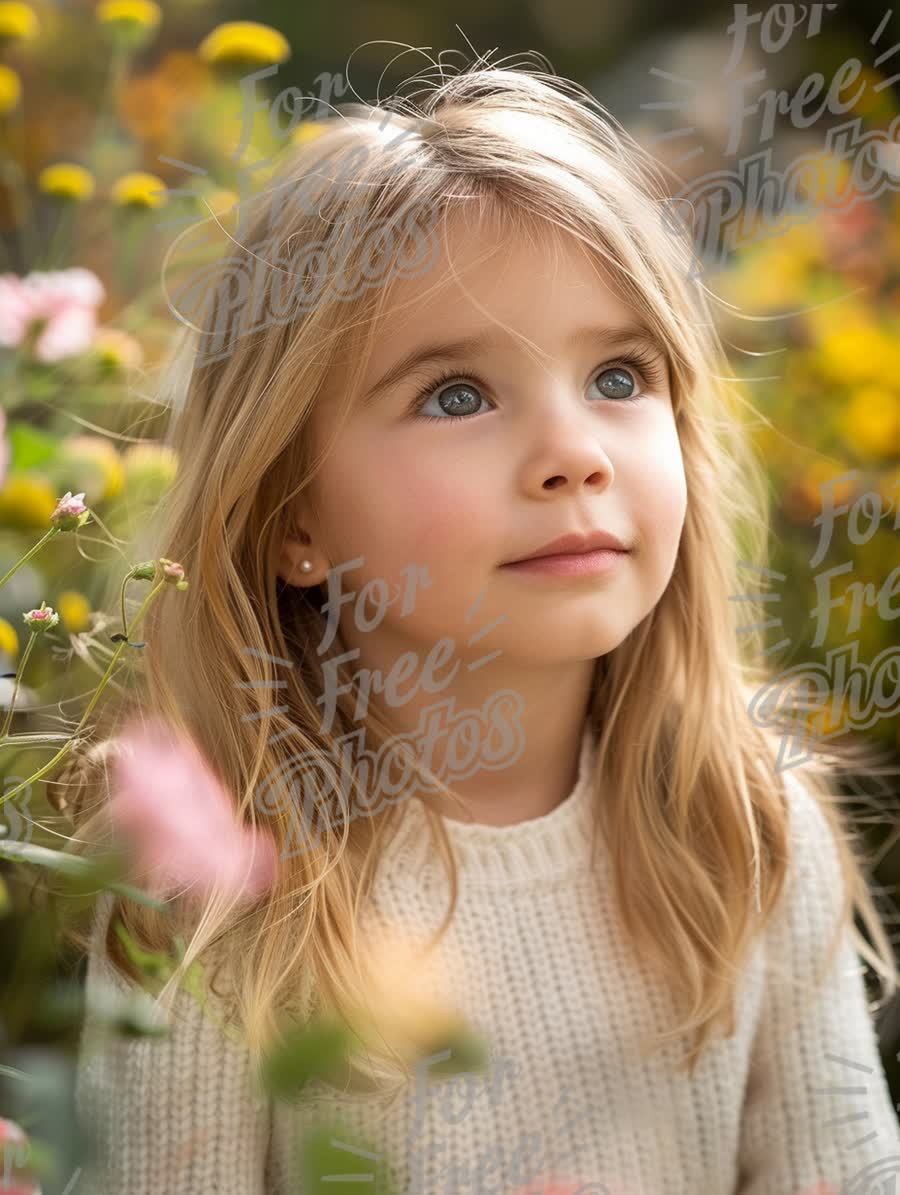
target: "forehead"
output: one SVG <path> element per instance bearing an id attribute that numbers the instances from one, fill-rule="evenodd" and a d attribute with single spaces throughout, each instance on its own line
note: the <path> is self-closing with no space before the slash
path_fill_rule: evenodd
<path id="1" fill-rule="evenodd" d="M 525 222 L 510 213 L 456 211 L 434 229 L 433 263 L 417 278 L 392 277 L 379 297 L 379 310 L 372 323 L 371 370 L 392 360 L 403 349 L 435 339 L 452 339 L 454 335 L 481 331 L 496 322 L 498 338 L 506 326 L 533 341 L 555 342 L 557 330 L 564 336 L 568 328 L 585 323 L 616 325 L 639 321 L 638 313 L 622 297 L 615 278 L 597 255 L 575 237 L 545 222 Z"/>

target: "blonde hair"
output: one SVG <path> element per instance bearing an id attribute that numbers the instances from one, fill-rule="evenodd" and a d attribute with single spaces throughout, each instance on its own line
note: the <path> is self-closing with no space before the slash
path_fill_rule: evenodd
<path id="1" fill-rule="evenodd" d="M 747 715 L 752 688 L 767 678 L 759 634 L 741 638 L 736 624 L 763 621 L 759 603 L 728 601 L 748 587 L 738 561 L 766 564 L 768 514 L 765 475 L 749 443 L 740 407 L 752 409 L 727 375 L 706 288 L 690 281 L 691 251 L 662 218 L 668 190 L 658 166 L 586 91 L 557 76 L 479 64 L 423 86 L 421 97 L 381 105 L 343 104 L 318 138 L 293 147 L 219 276 L 200 328 L 182 332 L 171 376 L 181 387 L 171 443 L 179 455 L 179 474 L 152 526 L 154 551 L 184 565 L 191 589 L 163 592 L 141 628 L 143 675 L 133 703 L 193 736 L 233 797 L 242 819 L 270 831 L 281 848 L 292 834 L 289 804 L 260 805 L 260 784 L 303 754 L 340 758 L 337 739 L 355 729 L 352 698 L 341 698 L 332 730 L 321 728 L 322 661 L 307 645 L 322 636 L 321 591 L 277 584 L 278 547 L 292 529 L 292 503 L 316 475 L 308 424 L 339 353 L 350 346 L 355 369 L 341 413 L 346 414 L 367 363 L 372 323 L 385 309 L 388 288 L 367 286 L 339 298 L 328 294 L 293 319 L 254 324 L 284 267 L 260 268 L 259 246 L 328 242 L 331 262 L 360 278 L 360 230 L 425 211 L 443 221 L 469 204 L 536 239 L 549 233 L 577 238 L 613 276 L 624 300 L 641 312 L 668 351 L 672 400 L 687 480 L 688 506 L 674 573 L 656 607 L 617 648 L 597 659 L 588 715 L 596 734 L 594 829 L 608 844 L 615 893 L 630 943 L 683 1002 L 684 1016 L 656 1045 L 691 1032 L 690 1071 L 719 1021 L 733 1032 L 735 984 L 754 938 L 774 912 L 790 861 L 787 793 L 775 765 L 775 739 Z M 198 919 L 175 906 L 167 917 L 120 898 L 115 912 L 146 949 L 166 949 L 176 924 L 190 931 L 185 967 L 214 945 L 227 964 L 234 1015 L 254 1053 L 278 1036 L 281 1010 L 310 1011 L 314 998 L 340 1011 L 366 988 L 357 925 L 384 844 L 403 814 L 400 804 L 370 817 L 323 822 L 320 844 L 284 861 L 273 893 L 241 911 L 211 901 Z M 821 762 L 803 773 L 835 836 L 846 887 L 832 952 L 856 905 L 878 949 L 858 935 L 861 951 L 893 989 L 898 985 L 893 955 Z M 100 774 L 127 704 L 106 703 L 97 747 L 66 774 L 81 786 L 77 829 L 84 840 L 99 836 L 106 793 Z M 449 877 L 451 900 L 432 948 L 447 931 L 458 897 L 455 861 L 440 818 L 424 803 L 432 835 Z M 237 320 L 227 356 L 203 363 L 197 355 L 229 311 Z M 365 723 L 378 751 L 392 732 L 371 710 Z M 111 931 L 108 952 L 125 974 L 133 974 Z M 234 271 L 253 281 L 234 301 Z M 315 203 L 297 198 L 315 180 Z M 396 264 L 411 243 L 393 245 Z"/>

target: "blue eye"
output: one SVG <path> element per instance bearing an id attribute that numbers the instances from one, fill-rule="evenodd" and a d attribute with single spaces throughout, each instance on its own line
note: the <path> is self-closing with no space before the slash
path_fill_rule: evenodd
<path id="1" fill-rule="evenodd" d="M 490 389 L 478 375 L 470 371 L 464 374 L 444 372 L 428 380 L 418 392 L 409 409 L 420 418 L 437 422 L 450 422 L 464 420 L 469 416 L 478 413 L 478 407 L 482 400 L 477 391 Z M 622 366 L 632 367 L 642 381 L 651 386 L 661 385 L 665 380 L 657 360 L 653 355 L 636 352 L 605 365 L 595 379 L 597 383 L 608 374 L 613 379 L 603 384 L 617 389 L 634 385 L 629 375 L 631 371 Z M 444 415 L 427 415 L 421 413 L 422 409 L 440 387 L 452 382 L 456 384 L 446 388 L 437 400 Z M 643 394 L 604 393 L 603 397 L 619 402 L 639 402 Z"/>

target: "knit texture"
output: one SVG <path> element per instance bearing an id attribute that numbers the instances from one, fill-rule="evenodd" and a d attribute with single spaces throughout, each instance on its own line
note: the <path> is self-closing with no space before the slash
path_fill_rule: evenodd
<path id="1" fill-rule="evenodd" d="M 76 1082 L 76 1106 L 100 1147 L 100 1160 L 81 1185 L 92 1194 L 301 1195 L 335 1188 L 325 1177 L 311 1186 L 297 1170 L 298 1144 L 327 1111 L 355 1140 L 370 1143 L 372 1172 L 389 1174 L 398 1195 L 507 1192 L 547 1175 L 585 1185 L 584 1195 L 811 1195 L 818 1182 L 863 1195 L 900 1172 L 900 1133 L 881 1063 L 850 926 L 821 991 L 808 990 L 827 948 L 840 905 L 841 879 L 836 846 L 814 797 L 788 772 L 793 861 L 778 910 L 739 981 L 735 1035 L 713 1037 L 692 1078 L 676 1070 L 686 1044 L 672 1044 L 641 1060 L 642 1041 L 672 1026 L 677 1009 L 669 994 L 633 956 L 615 913 L 602 835 L 591 858 L 592 771 L 594 741 L 585 728 L 576 785 L 564 802 L 547 815 L 512 826 L 496 827 L 443 819 L 459 858 L 460 896 L 453 922 L 434 956 L 452 1000 L 491 1046 L 488 1072 L 441 1079 L 424 1064 L 400 1094 L 337 1091 L 316 1080 L 303 1103 L 273 1102 L 254 1087 L 248 1055 L 187 992 L 179 992 L 166 1039 L 105 1039 L 90 1016 L 85 1024 Z M 388 846 L 362 929 L 398 924 L 426 943 L 443 920 L 449 891 L 418 800 L 408 802 L 400 829 Z M 98 952 L 104 923 L 100 905 L 88 967 L 88 1003 L 106 983 L 129 988 Z"/>

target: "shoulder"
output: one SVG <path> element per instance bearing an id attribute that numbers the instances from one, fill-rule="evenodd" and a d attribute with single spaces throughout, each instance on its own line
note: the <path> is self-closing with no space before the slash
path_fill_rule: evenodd
<path id="1" fill-rule="evenodd" d="M 236 1043 L 240 1040 L 237 1030 L 228 1023 L 224 1006 L 215 986 L 210 983 L 210 974 L 216 960 L 211 950 L 203 963 L 196 959 L 179 982 L 165 991 L 164 984 L 174 969 L 176 959 L 172 955 L 172 964 L 155 980 L 155 993 L 139 979 L 125 974 L 109 955 L 107 943 L 115 900 L 111 892 L 104 890 L 97 899 L 91 925 L 85 982 L 85 1001 L 95 1021 L 106 1022 L 111 1012 L 118 1008 L 126 1018 L 133 1015 L 146 1025 L 167 1027 L 170 1033 L 182 1025 L 195 1033 L 205 1021 Z"/>
<path id="2" fill-rule="evenodd" d="M 839 942 L 841 931 L 852 925 L 852 903 L 849 898 L 847 864 L 849 848 L 838 840 L 843 838 L 843 820 L 838 810 L 833 808 L 834 796 L 820 796 L 815 781 L 792 769 L 783 772 L 789 845 L 784 884 L 779 896 L 769 937 L 773 954 L 790 955 L 794 968 L 815 971 L 820 963 L 828 969 L 833 957 L 831 951 Z"/>

